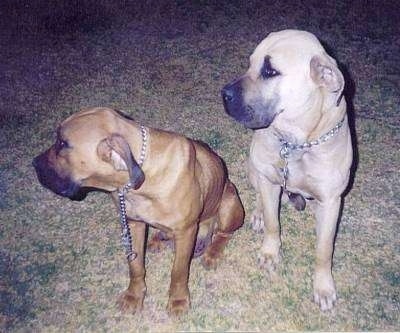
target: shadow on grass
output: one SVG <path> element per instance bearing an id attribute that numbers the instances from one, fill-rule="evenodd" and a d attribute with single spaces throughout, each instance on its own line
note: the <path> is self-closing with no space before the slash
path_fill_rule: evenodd
<path id="1" fill-rule="evenodd" d="M 24 266 L 24 258 L 20 257 L 13 259 L 4 249 L 0 253 L 0 274 L 1 278 L 0 285 L 0 312 L 1 322 L 0 329 L 8 330 L 18 323 L 25 322 L 35 318 L 35 312 L 38 308 L 35 298 L 34 291 L 38 288 L 38 284 L 42 286 L 47 284 L 57 269 L 55 263 L 42 263 L 34 262 Z"/>

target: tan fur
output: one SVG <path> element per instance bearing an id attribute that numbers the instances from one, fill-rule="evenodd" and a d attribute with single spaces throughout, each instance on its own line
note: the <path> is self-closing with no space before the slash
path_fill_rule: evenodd
<path id="1" fill-rule="evenodd" d="M 315 36 L 304 31 L 286 30 L 271 34 L 259 44 L 250 58 L 250 66 L 246 74 L 241 78 L 244 102 L 249 103 L 257 98 L 259 104 L 269 104 L 271 99 L 277 101 L 273 110 L 277 114 L 269 127 L 255 130 L 250 149 L 249 168 L 249 178 L 257 193 L 256 208 L 252 215 L 252 222 L 254 230 L 265 230 L 265 237 L 259 255 L 259 261 L 272 277 L 276 276 L 276 270 L 280 261 L 280 247 L 279 204 L 283 179 L 282 170 L 284 162 L 280 155 L 281 144 L 279 138 L 299 144 L 308 141 L 317 139 L 335 126 L 346 115 L 346 103 L 344 98 L 340 99 L 343 89 L 344 81 L 334 59 L 328 56 Z M 317 237 L 314 283 L 314 299 L 323 311 L 331 309 L 336 301 L 336 291 L 331 271 L 334 239 L 341 201 L 341 196 L 349 181 L 349 173 L 352 160 L 352 147 L 350 133 L 346 117 L 343 125 L 339 132 L 326 142 L 302 151 L 294 151 L 290 154 L 288 162 L 289 176 L 287 182 L 288 191 L 300 194 L 307 198 L 314 198 L 307 203 L 315 213 Z M 270 58 L 273 68 L 279 71 L 280 75 L 266 80 L 259 76 L 266 55 Z"/>
<path id="2" fill-rule="evenodd" d="M 137 259 L 129 263 L 130 277 L 129 287 L 120 297 L 118 302 L 122 310 L 132 312 L 141 309 L 146 290 L 144 260 L 145 226 L 150 225 L 163 231 L 164 237 L 174 240 L 175 255 L 169 291 L 168 309 L 171 314 L 178 315 L 187 310 L 190 305 L 188 285 L 189 268 L 198 230 L 200 239 L 210 233 L 215 235 L 203 254 L 203 263 L 206 268 L 213 268 L 221 255 L 224 247 L 234 231 L 242 225 L 244 215 L 243 208 L 234 186 L 228 179 L 222 160 L 205 145 L 174 133 L 149 128 L 146 155 L 142 168 L 145 178 L 137 190 L 130 190 L 126 195 L 127 214 L 133 237 L 134 251 L 138 253 Z M 76 113 L 64 121 L 59 128 L 60 136 L 69 143 L 70 148 L 61 150 L 57 156 L 54 146 L 44 153 L 46 162 L 59 175 L 65 176 L 84 187 L 93 187 L 110 192 L 117 204 L 117 190 L 125 185 L 129 180 L 128 165 L 136 161 L 127 161 L 126 143 L 128 143 L 133 156 L 139 158 L 142 142 L 139 125 L 108 108 L 95 108 Z M 157 247 L 152 239 L 152 246 Z"/>

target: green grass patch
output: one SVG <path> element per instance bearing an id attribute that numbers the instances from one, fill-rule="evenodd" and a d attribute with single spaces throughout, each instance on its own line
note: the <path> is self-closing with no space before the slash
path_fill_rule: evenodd
<path id="1" fill-rule="evenodd" d="M 86 2 L 80 6 L 52 4 L 59 7 L 53 13 L 46 2 L 41 0 L 24 6 L 21 2 L 6 1 L 7 24 L 0 39 L 5 78 L 0 93 L 0 331 L 105 331 L 109 332 L 234 331 L 299 331 L 400 330 L 398 315 L 400 308 L 399 283 L 399 199 L 398 166 L 400 162 L 399 73 L 397 38 L 400 34 L 396 2 L 333 2 L 325 4 L 315 0 L 268 3 L 256 0 L 245 2 L 176 1 L 116 2 Z M 31 165 L 32 158 L 50 144 L 54 137 L 54 130 L 63 119 L 81 108 L 96 105 L 110 106 L 124 111 L 145 125 L 175 131 L 205 142 L 223 157 L 246 209 L 246 222 L 230 243 L 218 268 L 214 271 L 205 271 L 198 260 L 192 261 L 190 283 L 193 309 L 179 320 L 169 318 L 166 312 L 172 257 L 172 251 L 147 255 L 147 295 L 143 312 L 134 316 L 120 314 L 115 304 L 116 296 L 128 286 L 128 272 L 119 238 L 118 215 L 109 197 L 98 192 L 79 203 L 57 197 L 39 185 Z M 338 59 L 348 70 L 356 88 L 353 101 L 358 150 L 358 163 L 353 187 L 346 197 L 336 241 L 333 272 L 339 295 L 338 305 L 330 313 L 321 313 L 311 300 L 315 242 L 314 219 L 309 210 L 300 213 L 282 204 L 282 263 L 279 280 L 271 282 L 257 264 L 257 253 L 264 237 L 251 231 L 249 220 L 256 196 L 247 179 L 246 165 L 252 133 L 230 119 L 224 112 L 219 91 L 226 83 L 244 73 L 252 50 L 269 32 L 286 28 L 305 29 L 314 33 L 332 49 Z"/>

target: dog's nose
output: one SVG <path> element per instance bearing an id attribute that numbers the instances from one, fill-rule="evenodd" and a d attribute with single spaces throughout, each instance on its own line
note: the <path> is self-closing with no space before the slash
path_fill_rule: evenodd
<path id="1" fill-rule="evenodd" d="M 233 101 L 234 97 L 234 90 L 233 90 L 231 85 L 226 85 L 221 91 L 222 97 L 224 101 L 224 102 L 229 103 Z"/>

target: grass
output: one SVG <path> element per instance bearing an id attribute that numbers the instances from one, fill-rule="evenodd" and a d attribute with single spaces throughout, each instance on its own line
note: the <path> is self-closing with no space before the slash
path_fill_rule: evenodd
<path id="1" fill-rule="evenodd" d="M 400 288 L 399 197 L 398 166 L 400 161 L 399 76 L 398 52 L 399 18 L 396 1 L 340 1 L 324 4 L 315 0 L 268 3 L 254 0 L 249 2 L 179 1 L 114 2 L 113 7 L 104 1 L 55 2 L 52 9 L 43 1 L 28 3 L 21 0 L 5 2 L 2 6 L 8 20 L 1 20 L 0 52 L 5 75 L 0 80 L 0 246 L 0 330 L 20 332 L 31 331 L 163 331 L 188 331 L 399 330 Z M 114 304 L 117 294 L 127 287 L 128 273 L 120 243 L 117 213 L 106 194 L 93 193 L 82 203 L 72 202 L 55 196 L 40 186 L 30 165 L 31 159 L 53 141 L 55 127 L 63 119 L 81 107 L 105 105 L 124 110 L 144 124 L 178 132 L 207 142 L 225 159 L 231 178 L 237 186 L 247 213 L 246 221 L 227 248 L 224 259 L 216 271 L 205 271 L 198 260 L 193 260 L 190 278 L 192 310 L 181 319 L 175 320 L 168 317 L 165 311 L 172 259 L 172 251 L 147 256 L 147 278 L 148 291 L 143 312 L 133 316 L 120 314 Z M 248 182 L 245 168 L 252 132 L 235 123 L 224 114 L 219 94 L 222 86 L 246 70 L 250 53 L 268 32 L 286 28 L 300 28 L 315 33 L 346 68 L 356 89 L 352 101 L 358 150 L 358 164 L 352 189 L 346 197 L 335 249 L 333 271 L 340 299 L 334 311 L 322 314 L 311 301 L 315 238 L 313 218 L 308 211 L 300 213 L 286 206 L 282 207 L 283 260 L 278 281 L 270 283 L 256 264 L 257 252 L 263 237 L 250 231 L 248 218 L 253 207 L 255 195 Z"/>

